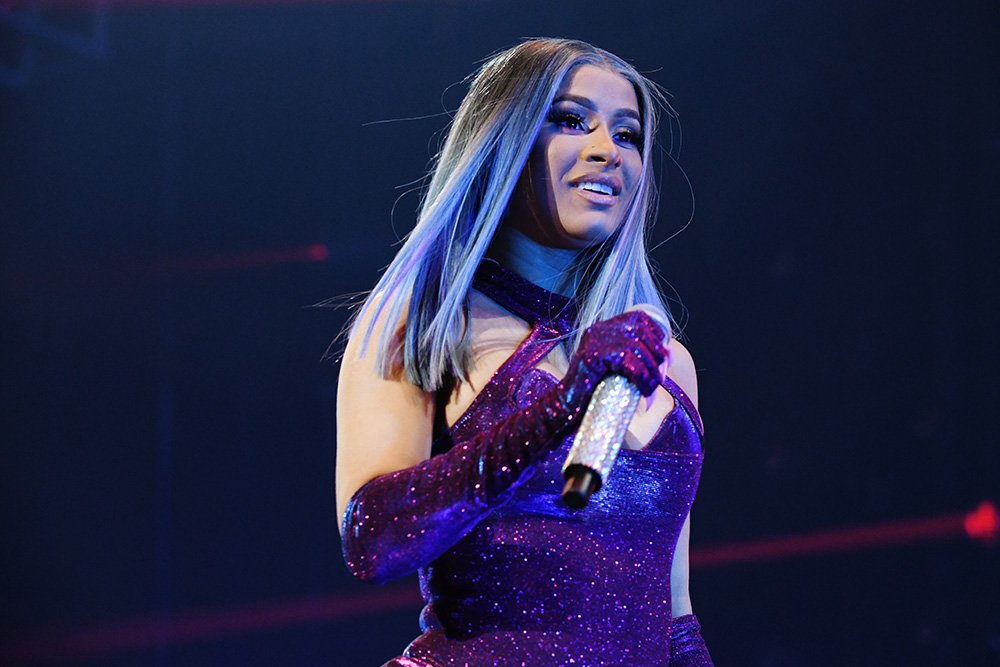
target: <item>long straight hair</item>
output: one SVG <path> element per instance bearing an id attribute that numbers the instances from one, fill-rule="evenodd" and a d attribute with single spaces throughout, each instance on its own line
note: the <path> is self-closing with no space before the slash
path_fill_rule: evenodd
<path id="1" fill-rule="evenodd" d="M 675 115 L 659 89 L 621 58 L 580 40 L 530 39 L 489 59 L 474 75 L 432 169 L 430 181 L 420 205 L 416 225 L 360 309 L 369 316 L 355 319 L 350 328 L 350 336 L 362 335 L 361 354 L 365 354 L 377 322 L 386 322 L 375 342 L 376 366 L 384 378 L 402 376 L 426 391 L 437 391 L 455 379 L 467 379 L 472 362 L 468 318 L 468 295 L 474 275 L 499 226 L 517 182 L 560 85 L 572 68 L 586 63 L 607 68 L 634 84 L 643 124 L 642 169 L 636 192 L 626 208 L 620 228 L 600 246 L 581 253 L 577 267 L 584 278 L 577 295 L 578 321 L 569 346 L 574 350 L 585 327 L 620 313 L 637 304 L 651 304 L 667 310 L 653 279 L 646 251 L 646 236 L 655 217 L 656 197 L 652 158 L 658 106 Z"/>

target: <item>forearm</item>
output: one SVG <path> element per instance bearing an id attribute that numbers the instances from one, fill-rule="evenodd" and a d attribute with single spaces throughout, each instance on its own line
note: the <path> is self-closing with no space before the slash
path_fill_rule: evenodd
<path id="1" fill-rule="evenodd" d="M 414 466 L 375 478 L 361 487 L 350 500 L 343 518 L 343 552 L 350 572 L 364 581 L 380 583 L 405 575 L 429 563 L 453 546 L 494 508 L 504 503 L 533 464 L 571 432 L 576 420 L 576 410 L 567 405 L 564 394 L 556 388 L 542 399 L 465 442 L 456 443 L 448 452 L 434 456 Z"/>

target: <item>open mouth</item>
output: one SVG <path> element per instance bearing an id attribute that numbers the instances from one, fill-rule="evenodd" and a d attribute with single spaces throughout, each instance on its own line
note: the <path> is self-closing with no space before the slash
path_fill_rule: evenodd
<path id="1" fill-rule="evenodd" d="M 579 189 L 605 195 L 614 196 L 615 194 L 614 189 L 611 185 L 604 183 L 586 181 L 586 182 L 577 183 L 573 186 Z"/>
<path id="2" fill-rule="evenodd" d="M 570 181 L 571 186 L 582 194 L 602 198 L 606 197 L 611 201 L 620 195 L 623 188 L 623 184 L 620 178 L 616 175 L 600 173 L 589 173 L 580 175 Z"/>

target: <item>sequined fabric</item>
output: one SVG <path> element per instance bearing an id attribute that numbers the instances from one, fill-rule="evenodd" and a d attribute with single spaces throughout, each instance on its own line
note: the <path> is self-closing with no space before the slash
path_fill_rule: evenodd
<path id="1" fill-rule="evenodd" d="M 695 494 L 702 464 L 701 421 L 692 403 L 679 387 L 667 379 L 663 385 L 675 399 L 675 406 L 644 450 L 622 450 L 608 479 L 583 510 L 571 510 L 561 502 L 561 468 L 573 438 L 538 462 L 526 480 L 515 488 L 510 499 L 476 524 L 456 545 L 419 572 L 426 605 L 420 618 L 422 633 L 391 666 L 476 666 L 653 666 L 670 664 L 671 601 L 670 574 L 675 545 Z M 551 375 L 534 367 L 568 331 L 575 314 L 571 301 L 548 292 L 487 261 L 479 271 L 474 287 L 533 326 L 531 334 L 501 367 L 466 412 L 435 444 L 435 452 L 446 451 L 452 442 L 462 442 L 533 401 L 557 383 Z"/>

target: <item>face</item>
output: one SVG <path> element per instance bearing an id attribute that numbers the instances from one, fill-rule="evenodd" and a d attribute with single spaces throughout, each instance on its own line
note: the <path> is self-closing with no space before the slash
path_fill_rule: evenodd
<path id="1" fill-rule="evenodd" d="M 642 169 L 642 136 L 637 97 L 632 84 L 619 74 L 605 68 L 588 64 L 576 67 L 569 72 L 556 95 L 513 194 L 505 221 L 536 242 L 555 248 L 582 249 L 604 241 L 618 228 L 636 188 Z"/>

